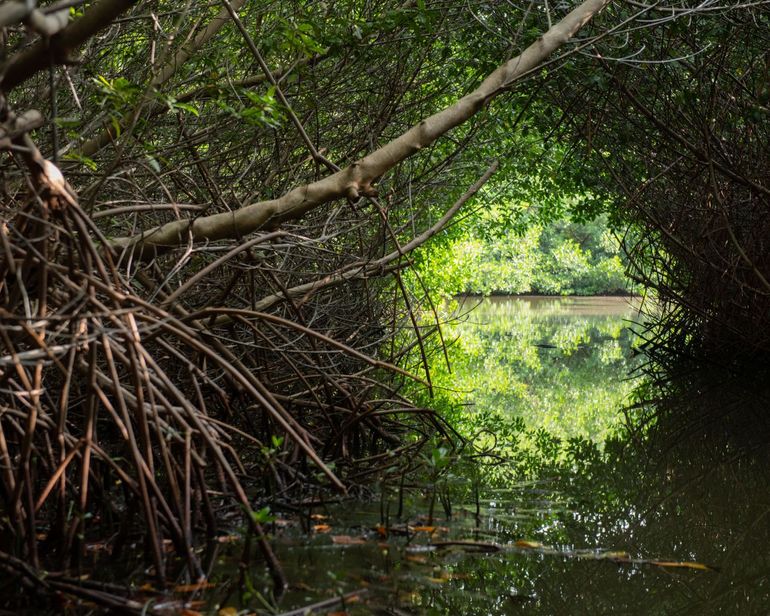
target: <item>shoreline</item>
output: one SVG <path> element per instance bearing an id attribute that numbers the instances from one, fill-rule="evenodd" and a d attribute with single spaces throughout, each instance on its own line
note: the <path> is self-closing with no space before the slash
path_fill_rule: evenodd
<path id="1" fill-rule="evenodd" d="M 520 294 L 494 293 L 486 294 L 469 292 L 457 294 L 453 297 L 462 298 L 506 298 L 511 299 L 515 298 L 520 299 L 549 299 L 572 298 L 642 298 L 642 295 L 635 293 L 612 293 L 590 294 L 583 295 L 579 294 L 544 294 L 530 293 Z"/>

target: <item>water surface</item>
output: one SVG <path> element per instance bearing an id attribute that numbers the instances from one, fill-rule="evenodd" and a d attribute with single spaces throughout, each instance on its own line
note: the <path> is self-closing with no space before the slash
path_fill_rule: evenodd
<path id="1" fill-rule="evenodd" d="M 742 395 L 715 379 L 693 375 L 686 385 L 655 398 L 655 404 L 643 399 L 652 389 L 628 377 L 638 361 L 628 326 L 639 316 L 624 298 L 548 299 L 484 300 L 476 310 L 444 328 L 451 347 L 452 372 L 435 361 L 436 404 L 442 405 L 471 444 L 455 452 L 438 443 L 414 464 L 423 466 L 421 479 L 403 484 L 383 475 L 378 498 L 314 507 L 301 522 L 279 510 L 276 549 L 293 584 L 281 601 L 272 600 L 267 576 L 260 567 L 235 568 L 242 548 L 221 548 L 211 605 L 236 606 L 264 613 L 285 613 L 315 604 L 322 611 L 355 614 L 763 614 L 770 612 L 770 495 L 768 476 L 766 398 Z M 466 299 L 459 314 L 479 300 Z"/>

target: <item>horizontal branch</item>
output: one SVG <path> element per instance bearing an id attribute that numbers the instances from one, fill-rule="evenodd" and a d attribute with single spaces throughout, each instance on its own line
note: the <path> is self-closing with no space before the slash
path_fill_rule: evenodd
<path id="1" fill-rule="evenodd" d="M 335 272 L 320 279 L 301 284 L 288 289 L 284 292 L 269 295 L 257 301 L 251 309 L 257 311 L 265 311 L 280 302 L 297 298 L 306 298 L 323 289 L 355 279 L 367 278 L 391 272 L 399 267 L 391 264 L 424 244 L 447 226 L 466 202 L 474 196 L 489 179 L 497 169 L 499 163 L 495 161 L 477 182 L 466 191 L 447 211 L 435 224 L 409 242 L 398 249 L 376 260 L 354 264 L 341 271 Z M 226 314 L 218 316 L 212 324 L 220 325 L 230 321 L 230 316 Z"/>

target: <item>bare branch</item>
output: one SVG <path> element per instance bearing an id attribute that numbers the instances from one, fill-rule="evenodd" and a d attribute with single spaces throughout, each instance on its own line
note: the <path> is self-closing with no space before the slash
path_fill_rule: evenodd
<path id="1" fill-rule="evenodd" d="M 138 0 L 102 0 L 79 19 L 50 39 L 42 39 L 28 49 L 13 56 L 0 72 L 3 76 L 0 82 L 0 88 L 6 93 L 30 78 L 39 71 L 48 68 L 51 61 L 58 64 L 63 64 L 71 61 L 72 53 L 95 34 L 110 25 L 117 16 L 131 8 Z"/>
<path id="2" fill-rule="evenodd" d="M 397 138 L 355 163 L 321 180 L 296 188 L 279 198 L 255 203 L 231 212 L 220 213 L 198 218 L 174 221 L 132 237 L 117 238 L 110 243 L 113 248 L 133 250 L 139 258 L 150 258 L 156 254 L 191 242 L 237 238 L 262 228 L 273 228 L 288 220 L 298 219 L 317 207 L 344 197 L 354 200 L 362 196 L 375 196 L 376 192 L 373 183 L 397 164 L 436 141 L 440 137 L 470 118 L 493 98 L 508 88 L 522 75 L 536 67 L 557 49 L 567 43 L 576 32 L 608 4 L 611 0 L 587 0 L 551 28 L 520 55 L 503 64 L 485 79 L 479 87 L 450 106 L 424 120 Z"/>
<path id="3" fill-rule="evenodd" d="M 219 31 L 229 20 L 229 13 L 224 9 L 211 20 L 207 26 L 194 37 L 192 41 L 182 46 L 152 79 L 150 84 L 150 88 L 157 88 L 166 83 L 175 73 L 184 64 L 198 51 L 216 35 Z M 118 132 L 114 127 L 108 127 L 96 136 L 84 143 L 79 150 L 86 156 L 91 156 L 115 139 Z M 126 114 L 120 126 L 121 132 L 133 122 L 145 101 L 137 108 Z M 244 4 L 245 0 L 234 0 L 231 4 L 237 9 Z"/>

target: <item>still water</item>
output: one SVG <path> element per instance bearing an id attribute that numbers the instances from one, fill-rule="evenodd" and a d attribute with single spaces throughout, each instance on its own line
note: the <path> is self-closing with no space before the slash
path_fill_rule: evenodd
<path id="1" fill-rule="evenodd" d="M 262 613 L 448 614 L 770 614 L 770 494 L 768 476 L 766 398 L 738 394 L 719 378 L 690 375 L 682 385 L 655 389 L 629 374 L 643 362 L 629 328 L 640 317 L 627 298 L 521 298 L 483 300 L 464 300 L 455 313 L 466 315 L 444 328 L 450 344 L 451 371 L 437 359 L 434 367 L 435 398 L 469 443 L 463 450 L 450 450 L 439 444 L 425 455 L 423 480 L 404 485 L 383 478 L 379 498 L 316 507 L 301 523 L 291 522 L 277 534 L 276 551 L 293 583 L 288 593 L 276 603 L 260 570 L 229 567 L 242 548 L 221 548 L 209 607 L 232 606 Z M 303 611 L 316 604 L 318 612 Z"/>

